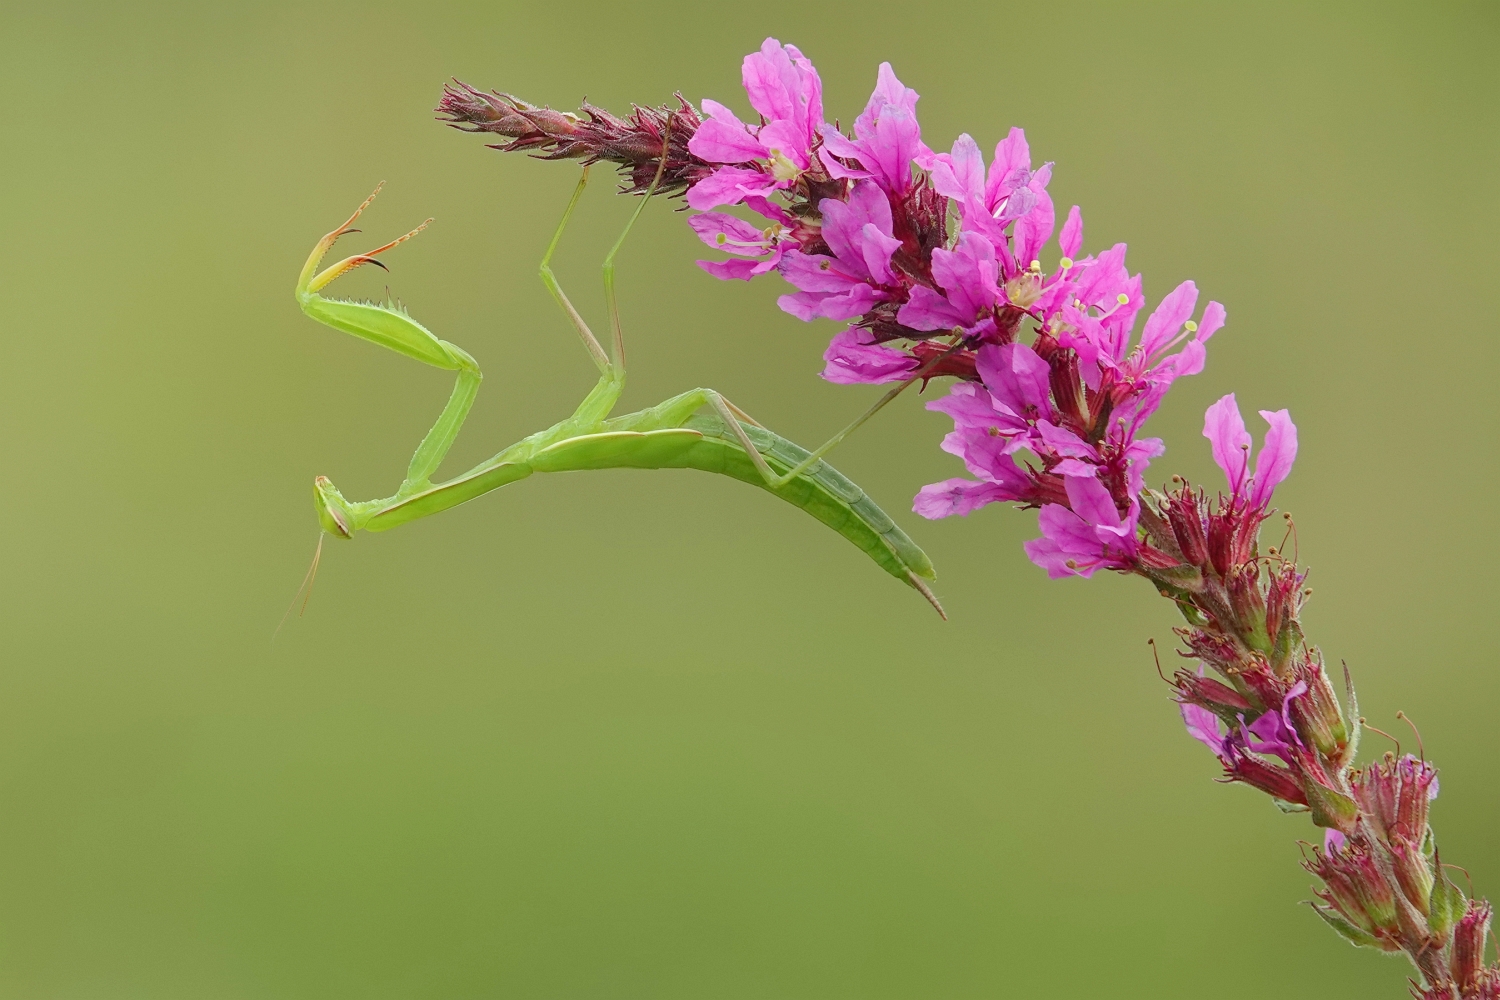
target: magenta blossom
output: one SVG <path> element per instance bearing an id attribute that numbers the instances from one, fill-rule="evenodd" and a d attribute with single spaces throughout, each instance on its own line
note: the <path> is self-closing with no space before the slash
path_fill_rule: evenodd
<path id="1" fill-rule="evenodd" d="M 1028 145 L 1022 129 L 1012 128 L 1008 136 L 997 145 L 987 178 L 981 151 L 969 134 L 960 135 L 949 153 L 928 157 L 934 188 L 941 194 L 956 201 L 960 207 L 964 230 L 984 235 L 998 253 L 1006 279 L 1027 268 L 1053 233 L 1055 221 L 1053 204 L 1046 190 L 1054 166 L 1049 162 L 1033 173 Z M 1013 237 L 1007 237 L 1005 230 L 1014 222 Z"/>
<path id="2" fill-rule="evenodd" d="M 801 291 L 779 297 L 778 304 L 785 311 L 805 321 L 820 317 L 838 320 L 855 319 L 876 303 L 890 296 L 884 287 L 896 281 L 889 262 L 901 243 L 892 236 L 892 213 L 885 195 L 872 181 L 860 181 L 854 185 L 847 203 L 829 198 L 819 203 L 823 216 L 822 236 L 835 256 L 788 251 L 781 258 L 779 269 L 788 282 Z"/>
<path id="3" fill-rule="evenodd" d="M 1122 517 L 1109 490 L 1098 480 L 1092 477 L 1066 476 L 1064 482 L 1070 506 L 1050 503 L 1041 509 L 1038 520 L 1044 537 L 1023 543 L 1027 555 L 1053 579 L 1074 575 L 1087 578 L 1100 569 L 1128 569 L 1132 567 L 1138 550 L 1136 534 L 1139 504 L 1132 498 L 1127 514 Z"/>
<path id="4" fill-rule="evenodd" d="M 874 343 L 869 331 L 856 327 L 850 327 L 834 336 L 823 356 L 826 363 L 822 376 L 827 381 L 839 384 L 876 384 L 905 380 L 918 366 L 919 362 L 907 353 Z"/>
<path id="5" fill-rule="evenodd" d="M 690 217 L 688 223 L 704 243 L 740 258 L 721 261 L 697 261 L 698 265 L 710 274 L 721 279 L 749 279 L 776 269 L 783 255 L 796 245 L 784 237 L 792 222 L 780 209 L 761 198 L 755 198 L 757 209 L 773 220 L 769 226 L 758 228 L 751 223 L 725 213 L 709 212 Z"/>
<path id="6" fill-rule="evenodd" d="M 740 203 L 744 200 L 794 186 L 800 174 L 812 165 L 812 154 L 822 123 L 821 82 L 815 69 L 794 45 L 783 46 L 775 38 L 767 38 L 759 51 L 746 56 L 742 69 L 742 80 L 752 106 L 766 122 L 758 127 L 745 124 L 728 107 L 706 98 L 701 104 L 708 117 L 687 143 L 690 153 L 709 163 L 722 164 L 711 176 L 695 183 L 686 196 L 689 206 L 701 210 Z M 755 163 L 756 169 L 729 165 Z"/>
<path id="7" fill-rule="evenodd" d="M 1250 471 L 1251 439 L 1238 409 L 1235 395 L 1231 393 L 1221 398 L 1206 410 L 1203 434 L 1211 443 L 1214 460 L 1225 473 L 1233 499 L 1247 501 L 1251 510 L 1263 509 L 1268 506 L 1275 488 L 1289 475 L 1297 453 L 1297 432 L 1287 410 L 1258 412 L 1270 424 L 1252 477 Z"/>
<path id="8" fill-rule="evenodd" d="M 980 235 L 967 232 L 962 234 L 954 250 L 934 249 L 932 253 L 932 270 L 934 278 L 944 291 L 944 295 L 922 285 L 912 287 L 909 300 L 899 309 L 898 321 L 920 331 L 961 330 L 966 337 L 983 338 L 997 329 L 993 313 L 1003 297 L 998 283 L 999 267 L 993 246 Z"/>
<path id="9" fill-rule="evenodd" d="M 836 178 L 872 179 L 894 199 L 902 199 L 913 187 L 912 165 L 914 161 L 924 161 L 933 154 L 922 142 L 916 114 L 917 92 L 901 83 L 888 62 L 880 65 L 876 87 L 863 112 L 854 120 L 855 139 L 850 140 L 830 125 L 823 126 L 821 132 L 824 143 L 820 156 L 830 175 Z M 857 167 L 841 162 L 839 158 L 856 162 Z"/>
<path id="10" fill-rule="evenodd" d="M 1215 713 L 1204 707 L 1185 701 L 1180 703 L 1180 712 L 1188 733 L 1194 739 L 1204 744 L 1218 757 L 1222 760 L 1228 756 L 1228 735 L 1220 732 L 1220 719 Z M 1203 669 L 1200 665 L 1198 672 L 1199 677 L 1203 676 Z"/>

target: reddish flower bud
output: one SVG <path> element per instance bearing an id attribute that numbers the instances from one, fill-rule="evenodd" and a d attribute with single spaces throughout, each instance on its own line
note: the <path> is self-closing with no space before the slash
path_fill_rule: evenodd
<path id="1" fill-rule="evenodd" d="M 1323 881 L 1325 890 L 1316 894 L 1356 928 L 1376 939 L 1385 950 L 1395 950 L 1399 945 L 1399 929 L 1395 894 L 1368 846 L 1361 838 L 1351 838 L 1343 849 L 1326 853 L 1315 849 L 1313 860 L 1304 862 L 1304 866 Z"/>
<path id="2" fill-rule="evenodd" d="M 1270 653 L 1271 646 L 1266 627 L 1266 608 L 1260 588 L 1258 565 L 1251 563 L 1229 574 L 1227 580 L 1230 601 L 1235 617 L 1235 627 L 1241 639 L 1252 649 L 1262 653 Z"/>
<path id="3" fill-rule="evenodd" d="M 1249 668 L 1237 671 L 1237 675 L 1253 697 L 1263 709 L 1279 708 L 1283 703 L 1291 687 L 1271 672 L 1267 666 L 1258 662 Z"/>
<path id="4" fill-rule="evenodd" d="M 1349 738 L 1348 728 L 1336 695 L 1320 663 L 1304 660 L 1294 665 L 1293 677 L 1308 685 L 1305 694 L 1291 700 L 1288 710 L 1292 723 L 1304 742 L 1314 747 L 1327 759 L 1337 765 L 1342 764 Z"/>
<path id="5" fill-rule="evenodd" d="M 1421 851 L 1420 845 L 1398 835 L 1392 837 L 1389 846 L 1393 871 L 1404 896 L 1425 918 L 1429 913 L 1434 880 L 1430 859 Z"/>
<path id="6" fill-rule="evenodd" d="M 1185 487 L 1172 496 L 1166 511 L 1174 536 L 1186 562 L 1201 568 L 1207 567 L 1209 559 L 1207 538 L 1203 525 L 1200 507 L 1201 498 Z"/>
<path id="7" fill-rule="evenodd" d="M 1454 931 L 1451 955 L 1451 971 L 1456 982 L 1465 995 L 1473 994 L 1487 976 L 1484 966 L 1484 958 L 1491 915 L 1491 906 L 1486 900 L 1472 900 Z"/>
<path id="8" fill-rule="evenodd" d="M 1353 782 L 1354 795 L 1382 840 L 1389 843 L 1393 835 L 1398 835 L 1408 841 L 1420 844 L 1425 837 L 1429 802 L 1438 794 L 1437 771 L 1429 764 L 1407 754 L 1399 760 L 1389 760 L 1372 764 L 1358 773 Z"/>
<path id="9" fill-rule="evenodd" d="M 1215 679 L 1184 670 L 1179 670 L 1173 679 L 1182 702 L 1198 705 L 1213 712 L 1230 725 L 1236 725 L 1240 719 L 1257 711 L 1244 696 L 1232 688 Z"/>
<path id="10" fill-rule="evenodd" d="M 1223 762 L 1226 776 L 1225 780 L 1247 784 L 1268 794 L 1281 801 L 1295 805 L 1309 805 L 1306 793 L 1294 774 L 1289 771 L 1269 764 L 1261 759 L 1242 752 Z"/>
<path id="11" fill-rule="evenodd" d="M 1077 354 L 1071 350 L 1059 350 L 1051 356 L 1049 379 L 1053 400 L 1064 423 L 1076 429 L 1083 429 L 1088 427 L 1087 414 L 1088 410 L 1081 378 Z"/>
<path id="12" fill-rule="evenodd" d="M 1200 629 L 1182 629 L 1177 632 L 1188 647 L 1188 656 L 1204 663 L 1223 674 L 1238 673 L 1238 667 L 1243 653 L 1236 643 L 1224 636 L 1212 634 Z M 1256 704 L 1254 710 L 1258 712 L 1263 709 L 1263 705 Z"/>

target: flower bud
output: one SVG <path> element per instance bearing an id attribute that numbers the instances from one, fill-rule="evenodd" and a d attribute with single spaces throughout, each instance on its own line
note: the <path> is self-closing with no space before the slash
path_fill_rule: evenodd
<path id="1" fill-rule="evenodd" d="M 1398 760 L 1389 760 L 1372 764 L 1357 774 L 1353 784 L 1354 795 L 1382 840 L 1389 843 L 1394 834 L 1412 842 L 1421 843 L 1426 836 L 1428 804 L 1438 793 L 1436 770 L 1428 763 L 1407 755 Z"/>
<path id="2" fill-rule="evenodd" d="M 1188 654 L 1223 674 L 1238 673 L 1242 652 L 1238 645 L 1226 637 L 1210 633 L 1200 629 L 1181 629 L 1178 633 L 1188 647 Z M 1254 704 L 1254 710 L 1258 712 L 1264 709 L 1264 704 Z"/>
<path id="3" fill-rule="evenodd" d="M 1315 747 L 1325 758 L 1340 765 L 1349 740 L 1348 728 L 1337 698 L 1321 664 L 1314 661 L 1302 661 L 1294 667 L 1294 676 L 1308 686 L 1306 692 L 1289 703 L 1288 712 L 1292 723 L 1304 742 Z"/>
<path id="4" fill-rule="evenodd" d="M 1277 677 L 1264 665 L 1256 661 L 1250 668 L 1237 670 L 1236 675 L 1251 695 L 1253 701 L 1258 702 L 1261 710 L 1281 708 L 1290 688 Z"/>
<path id="5" fill-rule="evenodd" d="M 1051 365 L 1049 379 L 1053 399 L 1064 420 L 1078 427 L 1087 426 L 1087 412 L 1077 355 L 1071 350 L 1060 350 L 1050 358 Z"/>
<path id="6" fill-rule="evenodd" d="M 1419 844 L 1398 835 L 1391 838 L 1389 846 L 1394 874 L 1404 896 L 1426 918 L 1430 911 L 1430 902 L 1434 885 L 1434 877 L 1429 859 L 1421 850 Z"/>
<path id="7" fill-rule="evenodd" d="M 1182 702 L 1198 705 L 1213 712 L 1230 725 L 1235 725 L 1239 719 L 1248 714 L 1253 714 L 1256 710 L 1246 698 L 1232 688 L 1215 679 L 1199 675 L 1186 670 L 1179 670 L 1173 679 Z"/>
<path id="8" fill-rule="evenodd" d="M 1207 540 L 1200 512 L 1200 498 L 1185 488 L 1171 497 L 1166 513 L 1176 541 L 1185 561 L 1200 568 L 1206 567 L 1209 561 Z"/>
<path id="9" fill-rule="evenodd" d="M 1466 912 L 1455 927 L 1451 955 L 1451 969 L 1454 979 L 1464 994 L 1472 994 L 1485 978 L 1484 957 L 1491 915 L 1491 906 L 1486 900 L 1471 900 Z"/>
<path id="10" fill-rule="evenodd" d="M 1266 629 L 1266 608 L 1260 586 L 1258 566 L 1252 563 L 1230 574 L 1227 579 L 1230 601 L 1236 620 L 1236 630 L 1248 647 L 1262 653 L 1270 653 L 1271 646 Z"/>
<path id="11" fill-rule="evenodd" d="M 1316 894 L 1354 927 L 1377 940 L 1385 950 L 1395 950 L 1399 939 L 1398 915 L 1394 893 L 1367 845 L 1360 838 L 1352 838 L 1343 849 L 1327 853 L 1315 849 L 1313 860 L 1304 862 L 1304 866 L 1324 882 L 1325 890 Z"/>
<path id="12" fill-rule="evenodd" d="M 1304 790 L 1290 771 L 1271 765 L 1260 759 L 1241 752 L 1224 762 L 1226 780 L 1248 784 L 1270 795 L 1275 799 L 1294 805 L 1308 806 L 1309 802 Z"/>

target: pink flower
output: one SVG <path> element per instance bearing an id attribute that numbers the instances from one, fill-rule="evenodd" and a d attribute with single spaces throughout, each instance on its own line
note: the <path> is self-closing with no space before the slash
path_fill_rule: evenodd
<path id="1" fill-rule="evenodd" d="M 997 282 L 999 272 L 994 247 L 978 233 L 962 233 L 954 250 L 934 249 L 932 253 L 932 275 L 944 291 L 944 295 L 920 285 L 911 288 L 909 300 L 899 309 L 898 322 L 915 329 L 925 331 L 961 329 L 967 337 L 981 337 L 996 330 L 994 312 L 1003 297 Z"/>
<path id="2" fill-rule="evenodd" d="M 1297 432 L 1287 410 L 1259 412 L 1269 425 L 1254 474 L 1250 476 L 1251 439 L 1238 409 L 1235 395 L 1231 392 L 1209 407 L 1205 414 L 1204 436 L 1210 441 L 1215 462 L 1225 472 L 1232 498 L 1247 500 L 1250 510 L 1260 510 L 1268 506 L 1275 488 L 1289 475 L 1297 453 Z"/>
<path id="3" fill-rule="evenodd" d="M 929 157 L 933 188 L 960 204 L 964 230 L 984 235 L 998 253 L 1006 279 L 1026 269 L 1052 234 L 1055 220 L 1053 205 L 1046 191 L 1053 167 L 1049 161 L 1033 174 L 1027 142 L 1022 129 L 1015 128 L 996 146 L 995 157 L 986 176 L 982 154 L 974 140 L 967 134 L 959 135 L 950 152 Z M 1007 237 L 1005 230 L 1014 222 L 1013 236 Z"/>
<path id="4" fill-rule="evenodd" d="M 910 354 L 874 343 L 869 331 L 856 327 L 850 327 L 833 338 L 823 356 L 826 363 L 822 376 L 827 381 L 839 384 L 876 384 L 904 380 L 920 364 Z"/>
<path id="5" fill-rule="evenodd" d="M 801 291 L 778 298 L 781 309 L 805 321 L 820 317 L 838 320 L 854 319 L 890 294 L 882 287 L 896 282 L 890 267 L 890 259 L 901 243 L 892 236 L 892 217 L 889 202 L 879 188 L 868 180 L 855 184 L 847 203 L 825 198 L 819 205 L 823 215 L 822 235 L 835 256 L 788 251 L 782 257 L 778 268 L 786 280 Z"/>
<path id="6" fill-rule="evenodd" d="M 1138 549 L 1136 531 L 1139 512 L 1138 502 L 1132 498 L 1126 516 L 1121 516 L 1109 491 L 1101 482 L 1092 477 L 1066 476 L 1065 481 L 1069 505 L 1049 504 L 1042 508 L 1038 519 L 1044 537 L 1023 543 L 1027 555 L 1053 579 L 1074 575 L 1087 578 L 1100 569 L 1132 569 Z"/>
<path id="7" fill-rule="evenodd" d="M 872 179 L 894 200 L 901 200 L 913 187 L 912 162 L 932 156 L 930 151 L 921 141 L 915 106 L 919 98 L 915 90 L 904 87 L 887 61 L 879 67 L 877 85 L 864 110 L 854 122 L 855 139 L 850 140 L 829 124 L 820 129 L 824 142 L 820 156 L 830 175 L 836 178 Z M 858 166 L 845 165 L 838 158 L 857 162 Z"/>
<path id="8" fill-rule="evenodd" d="M 770 226 L 762 228 L 725 213 L 709 212 L 690 217 L 688 223 L 705 244 L 741 258 L 760 258 L 755 260 L 698 261 L 698 265 L 707 272 L 721 279 L 738 279 L 745 280 L 775 270 L 785 252 L 794 246 L 784 237 L 792 221 L 778 209 L 761 199 L 752 199 L 759 202 L 760 211 L 774 220 Z"/>
<path id="9" fill-rule="evenodd" d="M 814 67 L 795 46 L 784 46 L 773 38 L 767 38 L 759 51 L 746 56 L 742 69 L 742 80 L 752 106 L 766 121 L 755 127 L 742 122 L 732 110 L 708 98 L 701 103 L 708 116 L 688 142 L 688 152 L 709 163 L 725 164 L 691 187 L 686 197 L 690 207 L 701 210 L 739 203 L 752 196 L 764 197 L 775 191 L 794 186 L 800 174 L 811 166 L 812 149 L 822 123 L 821 82 Z M 755 169 L 732 165 L 755 163 Z"/>

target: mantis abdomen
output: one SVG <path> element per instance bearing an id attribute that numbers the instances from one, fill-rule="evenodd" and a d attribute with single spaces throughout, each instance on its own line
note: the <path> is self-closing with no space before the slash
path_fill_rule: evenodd
<path id="1" fill-rule="evenodd" d="M 927 583 L 936 579 L 928 556 L 857 486 L 821 459 L 782 487 L 771 488 L 723 419 L 700 413 L 689 418 L 682 427 L 647 431 L 612 430 L 567 439 L 540 451 L 527 463 L 534 472 L 557 472 L 620 468 L 690 468 L 724 475 L 758 487 L 806 511 L 848 539 L 891 575 L 920 591 L 937 606 Z M 760 453 L 779 473 L 793 468 L 810 454 L 805 449 L 765 429 L 741 424 Z"/>

